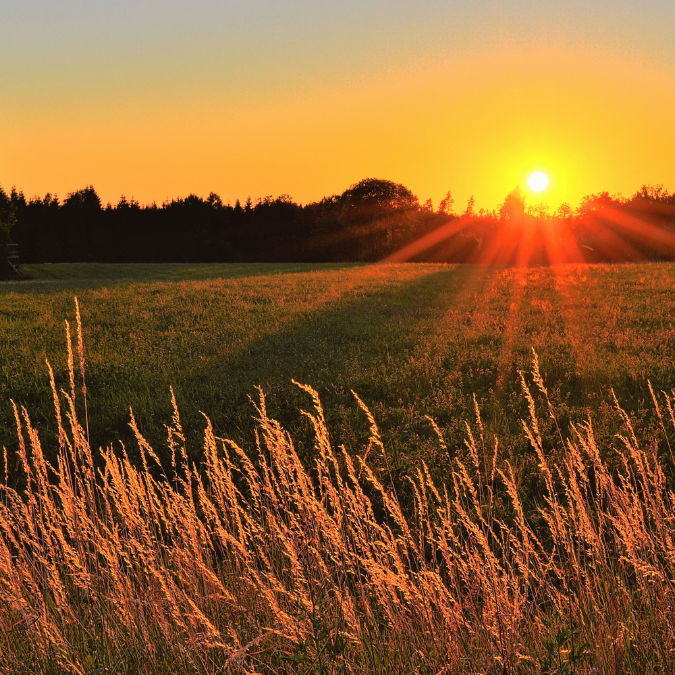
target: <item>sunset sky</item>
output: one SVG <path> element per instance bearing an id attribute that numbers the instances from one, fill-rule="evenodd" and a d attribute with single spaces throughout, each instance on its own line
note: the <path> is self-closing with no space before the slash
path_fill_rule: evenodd
<path id="1" fill-rule="evenodd" d="M 528 174 L 541 169 L 550 176 L 550 188 L 532 199 L 577 204 L 582 195 L 603 190 L 631 195 L 644 182 L 675 187 L 675 4 L 672 0 L 457 1 L 347 0 L 219 0 L 11 0 L 3 3 L 0 32 L 0 187 L 18 186 L 27 194 L 66 193 L 92 183 L 104 200 L 115 203 L 122 194 L 147 202 L 215 190 L 225 201 L 286 193 L 302 203 L 340 192 L 364 177 L 386 178 L 405 184 L 423 200 L 432 197 L 435 204 L 451 189 L 461 210 L 472 193 L 478 207 L 495 208 L 516 185 L 526 188 Z"/>

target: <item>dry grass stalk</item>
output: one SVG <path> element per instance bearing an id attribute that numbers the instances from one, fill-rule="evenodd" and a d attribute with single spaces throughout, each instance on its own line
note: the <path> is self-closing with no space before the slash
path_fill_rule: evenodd
<path id="1" fill-rule="evenodd" d="M 675 496 L 668 488 L 659 456 L 638 445 L 627 417 L 622 470 L 612 472 L 602 458 L 590 422 L 572 428 L 558 461 L 546 449 L 536 417 L 536 402 L 522 377 L 531 419 L 523 426 L 532 444 L 546 492 L 539 504 L 525 504 L 512 465 L 485 453 L 485 433 L 476 404 L 480 447 L 470 432 L 467 444 L 471 464 L 454 458 L 448 487 L 435 485 L 425 464 L 410 480 L 411 508 L 406 510 L 370 464 L 332 447 L 318 394 L 308 386 L 298 385 L 311 397 L 315 411 L 305 413 L 313 425 L 317 451 L 314 466 L 303 465 L 285 429 L 269 417 L 262 392 L 257 403 L 258 445 L 252 456 L 233 442 L 217 438 L 207 419 L 201 467 L 190 463 L 173 393 L 174 416 L 168 430 L 172 475 L 165 477 L 158 454 L 143 437 L 132 415 L 131 423 L 144 461 L 135 467 L 125 450 L 102 449 L 95 458 L 76 413 L 72 360 L 69 355 L 70 392 L 58 394 L 49 368 L 59 429 L 57 462 L 50 466 L 27 413 L 14 406 L 24 487 L 10 487 L 5 452 L 5 484 L 0 490 L 0 673 L 89 673 L 93 672 L 186 673 L 265 672 L 546 673 L 548 655 L 601 673 L 648 672 L 671 671 L 675 666 L 675 632 L 672 628 L 675 570 Z M 370 445 L 387 454 L 373 415 L 357 396 L 371 426 Z M 85 367 L 78 309 L 78 357 Z M 546 393 L 536 361 L 533 376 L 540 392 Z M 61 402 L 65 400 L 69 429 L 62 424 Z"/>

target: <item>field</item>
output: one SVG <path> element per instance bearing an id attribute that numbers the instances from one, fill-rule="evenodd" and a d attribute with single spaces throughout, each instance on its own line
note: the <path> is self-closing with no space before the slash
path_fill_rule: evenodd
<path id="1" fill-rule="evenodd" d="M 199 451 L 204 423 L 200 411 L 210 416 L 217 434 L 243 442 L 252 440 L 254 410 L 249 399 L 259 384 L 266 393 L 271 414 L 307 443 L 310 429 L 297 410 L 304 398 L 291 380 L 314 386 L 321 396 L 335 440 L 356 452 L 366 442 L 368 426 L 350 391 L 354 390 L 373 410 L 391 453 L 394 472 L 408 473 L 412 462 L 423 457 L 442 479 L 445 460 L 435 452 L 435 435 L 425 415 L 432 416 L 443 430 L 450 449 L 464 446 L 466 420 L 473 418 L 475 394 L 487 428 L 521 459 L 527 448 L 519 421 L 528 411 L 522 398 L 518 369 L 528 370 L 534 348 L 562 425 L 592 416 L 602 443 L 612 443 L 620 420 L 611 407 L 610 387 L 627 410 L 645 422 L 637 428 L 648 437 L 654 434 L 648 378 L 656 391 L 674 386 L 675 335 L 672 299 L 675 286 L 675 266 L 667 264 L 519 269 L 438 265 L 359 266 L 263 265 L 47 265 L 28 268 L 33 281 L 0 284 L 0 413 L 5 422 L 0 445 L 16 448 L 9 399 L 28 407 L 37 427 L 54 433 L 55 424 L 44 359 L 49 357 L 61 388 L 67 383 L 64 320 L 73 321 L 73 296 L 80 298 L 85 333 L 92 446 L 130 439 L 129 406 L 133 409 L 141 429 L 158 448 L 164 446 L 164 426 L 171 417 L 170 387 L 174 388 L 193 452 Z"/>
<path id="2" fill-rule="evenodd" d="M 674 388 L 673 264 L 527 268 L 421 265 L 47 265 L 28 268 L 33 280 L 0 285 L 0 385 L 7 480 L 0 506 L 0 641 L 10 658 L 0 672 L 292 673 L 339 672 L 546 674 L 652 672 L 675 667 L 675 633 L 670 616 L 675 566 L 675 465 L 667 437 L 675 424 L 667 395 Z M 70 391 L 64 318 L 75 335 L 74 295 L 79 299 L 84 332 L 90 445 L 77 425 L 57 425 L 44 357 L 54 367 L 57 387 Z M 27 455 L 17 439 L 10 399 L 26 407 L 43 443 L 39 446 L 24 420 Z M 74 408 L 84 425 L 82 395 Z M 173 386 L 182 427 L 171 404 Z M 129 428 L 131 405 L 139 431 Z"/>

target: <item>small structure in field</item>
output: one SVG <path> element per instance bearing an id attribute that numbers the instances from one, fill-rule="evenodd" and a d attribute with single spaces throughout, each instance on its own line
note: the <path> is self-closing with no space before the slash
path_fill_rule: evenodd
<path id="1" fill-rule="evenodd" d="M 6 262 L 3 276 L 20 279 L 23 276 L 20 268 L 20 261 L 18 244 L 14 243 L 8 243 L 6 249 Z"/>

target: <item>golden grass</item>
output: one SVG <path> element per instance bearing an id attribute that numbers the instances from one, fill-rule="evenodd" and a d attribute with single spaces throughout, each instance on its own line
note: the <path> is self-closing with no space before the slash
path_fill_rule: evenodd
<path id="1" fill-rule="evenodd" d="M 556 418 L 534 357 L 533 372 L 521 379 L 531 416 L 522 424 L 537 459 L 538 502 L 524 501 L 520 481 L 494 439 L 486 439 L 477 404 L 475 428 L 468 425 L 466 447 L 455 452 L 448 486 L 435 486 L 424 463 L 408 483 L 409 503 L 402 504 L 386 466 L 386 451 L 372 414 L 357 396 L 371 426 L 371 440 L 360 457 L 332 445 L 317 392 L 302 384 L 314 407 L 305 413 L 315 430 L 315 462 L 303 466 L 288 433 L 268 415 L 262 391 L 257 404 L 257 448 L 250 454 L 233 442 L 218 438 L 206 418 L 201 466 L 188 460 L 178 408 L 166 430 L 173 463 L 168 474 L 130 416 L 143 462 L 135 467 L 124 450 L 102 449 L 95 458 L 76 410 L 85 404 L 83 332 L 77 316 L 80 392 L 68 328 L 69 392 L 57 391 L 50 371 L 58 429 L 58 461 L 50 465 L 26 410 L 15 407 L 23 481 L 21 491 L 10 486 L 5 452 L 5 485 L 0 487 L 0 668 L 2 673 L 369 673 L 588 673 L 593 667 L 602 674 L 674 672 L 675 495 L 667 487 L 659 446 L 641 447 L 625 414 L 625 433 L 620 439 L 621 469 L 611 471 L 596 443 L 591 420 L 551 439 L 542 438 L 529 382 L 533 380 L 550 416 Z M 658 420 L 675 426 L 672 397 L 662 393 L 666 413 L 654 394 Z M 374 469 L 368 458 L 384 452 L 384 472 Z M 443 450 L 442 433 L 434 423 Z"/>

